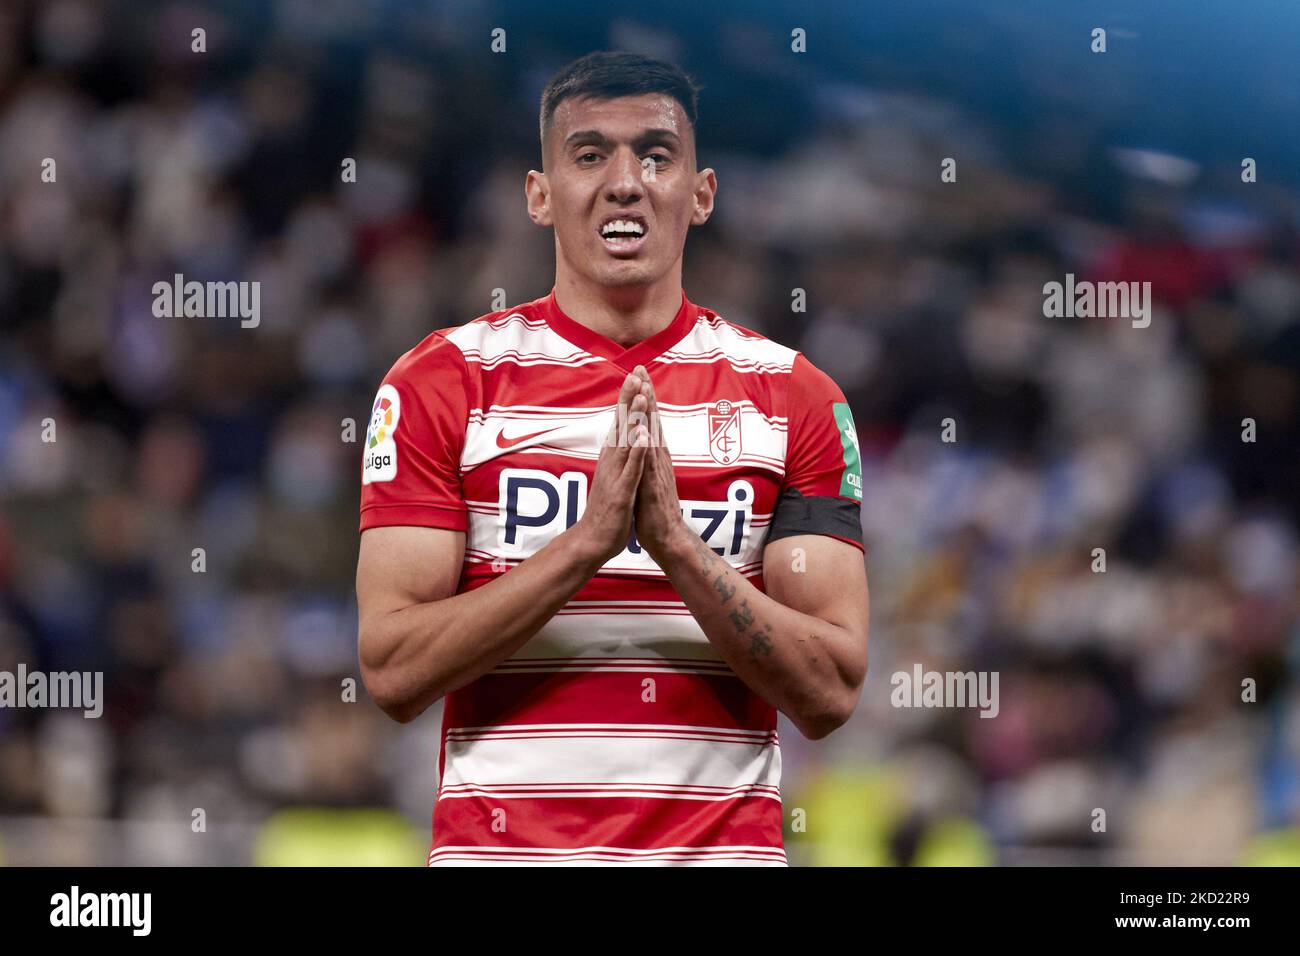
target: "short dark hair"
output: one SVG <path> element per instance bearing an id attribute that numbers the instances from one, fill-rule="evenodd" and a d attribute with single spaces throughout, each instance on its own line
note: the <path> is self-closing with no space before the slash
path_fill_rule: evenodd
<path id="1" fill-rule="evenodd" d="M 653 57 L 623 51 L 596 51 L 573 61 L 558 71 L 550 80 L 542 93 L 539 123 L 539 134 L 544 147 L 546 135 L 557 107 L 563 100 L 574 97 L 589 97 L 604 99 L 652 93 L 668 94 L 680 103 L 694 133 L 698 119 L 698 93 L 702 87 L 676 65 Z"/>

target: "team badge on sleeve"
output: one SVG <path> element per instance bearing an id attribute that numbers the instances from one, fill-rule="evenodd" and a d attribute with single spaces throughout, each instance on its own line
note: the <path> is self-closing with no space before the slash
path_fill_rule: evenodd
<path id="1" fill-rule="evenodd" d="M 862 500 L 862 478 L 859 445 L 850 407 L 847 403 L 837 402 L 832 405 L 842 447 L 844 465 L 839 493 L 840 497 Z"/>
<path id="2" fill-rule="evenodd" d="M 384 384 L 379 388 L 371 413 L 367 435 L 363 474 L 363 484 L 390 481 L 397 476 L 397 450 L 394 437 L 400 418 L 400 401 L 397 391 L 392 385 Z"/>
<path id="3" fill-rule="evenodd" d="M 741 407 L 723 399 L 710 407 L 708 416 L 710 437 L 709 450 L 714 460 L 720 464 L 733 464 L 741 455 Z"/>

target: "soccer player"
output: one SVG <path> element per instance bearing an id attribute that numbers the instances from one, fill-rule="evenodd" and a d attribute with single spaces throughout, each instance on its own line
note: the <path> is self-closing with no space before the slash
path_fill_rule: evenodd
<path id="1" fill-rule="evenodd" d="M 404 723 L 445 697 L 430 863 L 784 864 L 777 709 L 810 739 L 822 738 L 849 719 L 867 669 L 868 595 L 860 518 L 861 468 L 852 418 L 840 388 L 802 355 L 689 301 L 681 285 L 687 230 L 709 219 L 717 187 L 714 170 L 696 168 L 697 85 L 672 64 L 632 54 L 600 52 L 578 59 L 550 80 L 541 102 L 542 170 L 526 174 L 527 211 L 536 224 L 554 229 L 557 274 L 549 295 L 434 332 L 396 362 L 378 389 L 363 462 L 358 573 L 359 653 L 364 684 L 385 713 Z"/>

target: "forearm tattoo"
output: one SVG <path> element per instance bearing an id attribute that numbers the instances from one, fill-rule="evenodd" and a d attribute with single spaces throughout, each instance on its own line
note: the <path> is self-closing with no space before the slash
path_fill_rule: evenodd
<path id="1" fill-rule="evenodd" d="M 771 625 L 761 622 L 755 623 L 755 618 L 746 598 L 742 598 L 738 606 L 730 609 L 729 618 L 738 636 L 744 639 L 746 630 L 753 624 L 755 628 L 748 634 L 751 659 L 757 662 L 760 654 L 770 655 L 772 650 Z M 700 539 L 693 543 L 695 551 L 701 562 L 701 572 L 707 577 L 713 577 L 712 586 L 719 596 L 721 605 L 727 606 L 735 596 L 737 587 L 728 581 L 724 573 L 714 571 L 717 554 Z"/>

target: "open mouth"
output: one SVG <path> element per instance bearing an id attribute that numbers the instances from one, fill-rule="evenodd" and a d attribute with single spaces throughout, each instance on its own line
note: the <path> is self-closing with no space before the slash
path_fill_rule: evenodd
<path id="1" fill-rule="evenodd" d="M 648 235 L 648 223 L 638 214 L 607 217 L 597 230 L 607 250 L 613 254 L 631 254 L 640 250 Z"/>

